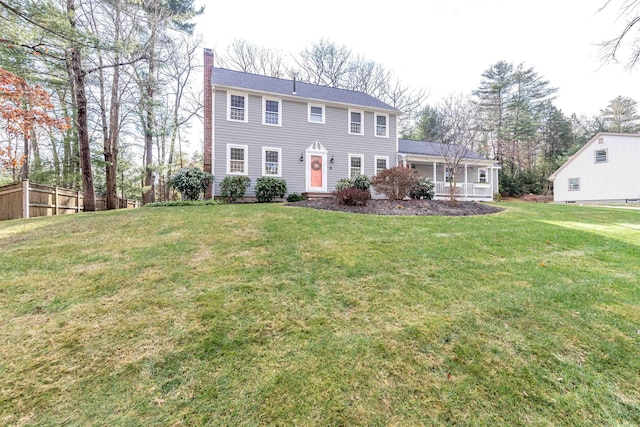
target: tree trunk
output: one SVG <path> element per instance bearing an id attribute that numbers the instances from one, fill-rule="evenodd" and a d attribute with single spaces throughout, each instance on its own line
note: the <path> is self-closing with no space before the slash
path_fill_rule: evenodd
<path id="1" fill-rule="evenodd" d="M 154 177 L 152 168 L 153 162 L 153 135 L 154 117 L 153 110 L 154 84 L 155 60 L 153 43 L 155 43 L 155 38 L 152 36 L 151 46 L 149 54 L 149 69 L 146 84 L 145 116 L 145 149 L 146 153 L 145 160 L 145 168 L 146 172 L 144 184 L 148 189 L 143 196 L 143 204 L 151 203 L 155 201 Z"/>
<path id="2" fill-rule="evenodd" d="M 73 73 L 77 116 L 77 124 L 80 153 L 80 165 L 82 174 L 83 206 L 85 212 L 94 212 L 96 209 L 92 170 L 91 167 L 91 155 L 88 130 L 87 103 L 85 88 L 85 71 L 82 66 L 80 49 L 73 47 L 70 49 L 71 55 L 71 65 Z M 74 0 L 67 0 L 67 9 L 69 16 L 70 27 L 76 29 L 75 4 Z"/>

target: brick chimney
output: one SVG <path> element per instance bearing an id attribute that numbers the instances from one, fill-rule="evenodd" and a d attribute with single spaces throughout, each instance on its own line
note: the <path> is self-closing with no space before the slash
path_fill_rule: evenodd
<path id="1" fill-rule="evenodd" d="M 204 172 L 213 173 L 212 162 L 212 145 L 213 119 L 212 115 L 213 111 L 212 72 L 214 57 L 212 49 L 205 48 L 204 51 L 204 148 L 203 153 L 204 159 L 203 166 Z M 211 199 L 213 196 L 213 184 L 210 184 L 205 193 L 205 199 Z"/>

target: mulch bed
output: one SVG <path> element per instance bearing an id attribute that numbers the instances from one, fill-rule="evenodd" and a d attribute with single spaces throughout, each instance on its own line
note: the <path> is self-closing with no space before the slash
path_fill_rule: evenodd
<path id="1" fill-rule="evenodd" d="M 308 200 L 297 202 L 288 203 L 287 206 L 300 207 L 365 214 L 384 215 L 392 215 L 415 216 L 419 215 L 440 216 L 465 216 L 490 214 L 502 211 L 501 208 L 477 202 L 468 202 L 458 201 L 454 203 L 447 201 L 419 200 L 404 200 L 400 201 L 382 200 L 369 200 L 366 206 L 350 206 L 340 205 L 334 198 L 322 198 L 315 200 Z"/>

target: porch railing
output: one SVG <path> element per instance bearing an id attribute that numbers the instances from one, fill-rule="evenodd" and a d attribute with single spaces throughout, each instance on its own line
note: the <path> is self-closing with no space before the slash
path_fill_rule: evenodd
<path id="1" fill-rule="evenodd" d="M 489 183 L 457 183 L 455 191 L 457 197 L 479 197 L 486 197 L 490 198 L 493 196 L 491 186 Z M 435 184 L 435 194 L 438 196 L 446 196 L 450 195 L 450 190 L 452 183 L 446 182 L 441 182 L 437 181 Z"/>

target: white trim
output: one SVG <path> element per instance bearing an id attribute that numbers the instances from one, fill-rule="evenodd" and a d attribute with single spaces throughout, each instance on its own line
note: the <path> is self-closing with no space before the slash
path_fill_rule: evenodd
<path id="1" fill-rule="evenodd" d="M 282 177 L 282 149 L 275 147 L 270 147 L 262 146 L 262 161 L 261 166 L 262 172 L 262 176 L 267 177 Z M 266 174 L 265 170 L 266 160 L 266 151 L 273 151 L 278 152 L 278 169 L 277 174 Z"/>
<path id="2" fill-rule="evenodd" d="M 226 169 L 227 175 L 237 175 L 248 176 L 248 145 L 231 144 L 227 144 Z M 230 172 L 230 156 L 231 148 L 237 148 L 244 149 L 244 172 Z"/>
<path id="3" fill-rule="evenodd" d="M 389 138 L 389 114 L 385 113 L 382 113 L 374 112 L 374 126 L 373 133 L 375 137 L 382 138 Z M 378 116 L 385 117 L 385 135 L 378 135 L 377 130 L 377 120 Z"/>
<path id="4" fill-rule="evenodd" d="M 364 176 L 364 155 L 362 154 L 348 154 L 348 169 L 347 173 L 349 178 L 352 178 L 351 171 L 352 168 L 351 163 L 352 158 L 360 158 L 361 162 L 360 170 L 361 170 L 360 174 Z"/>
<path id="5" fill-rule="evenodd" d="M 349 108 L 348 111 L 348 133 L 352 135 L 364 135 L 364 111 L 362 110 L 355 109 Z M 358 133 L 351 132 L 351 127 L 352 123 L 351 119 L 352 113 L 359 113 L 361 118 L 360 127 L 360 132 Z"/>
<path id="6" fill-rule="evenodd" d="M 320 142 L 316 140 L 305 150 L 305 187 L 307 192 L 327 192 L 327 157 L 328 151 L 324 148 Z M 311 156 L 322 156 L 322 187 L 311 187 L 310 176 L 310 170 Z"/>
<path id="7" fill-rule="evenodd" d="M 282 127 L 282 99 L 280 98 L 262 96 L 262 124 L 267 126 Z M 273 101 L 278 103 L 278 109 L 277 114 L 278 122 L 274 124 L 275 123 L 266 123 L 266 112 L 267 114 L 266 105 L 266 101 Z"/>
<path id="8" fill-rule="evenodd" d="M 581 182 L 580 177 L 571 177 L 573 178 L 568 178 L 568 191 L 581 191 Z M 577 180 L 577 187 L 576 189 L 572 189 L 571 184 L 571 180 Z"/>
<path id="9" fill-rule="evenodd" d="M 320 104 L 308 103 L 308 113 L 307 118 L 309 123 L 320 124 L 325 124 L 326 120 L 326 107 L 324 104 Z M 311 120 L 311 109 L 312 107 L 321 108 L 322 110 L 322 116 L 321 121 L 315 121 Z"/>
<path id="10" fill-rule="evenodd" d="M 215 97 L 216 93 L 215 87 L 213 87 L 212 90 L 213 91 L 212 96 L 212 113 L 211 122 L 212 130 L 211 128 L 212 135 L 212 139 L 211 162 L 211 173 L 215 178 L 216 172 L 215 167 L 216 133 L 216 122 L 215 118 L 216 108 L 216 101 Z M 212 198 L 215 192 L 215 184 L 212 184 Z"/>
<path id="11" fill-rule="evenodd" d="M 243 123 L 248 123 L 248 111 L 249 97 L 248 93 L 227 91 L 227 107 L 226 111 L 227 121 Z M 236 96 L 240 96 L 244 97 L 245 102 L 244 103 L 244 120 L 231 119 L 231 95 Z"/>
<path id="12" fill-rule="evenodd" d="M 380 156 L 376 155 L 375 157 L 374 155 L 374 175 L 378 175 L 379 171 L 379 170 L 383 170 L 385 169 L 378 169 L 377 165 L 377 161 L 380 159 L 381 160 L 385 160 L 386 162 L 386 169 L 390 168 L 389 167 L 389 157 L 387 156 Z"/>

